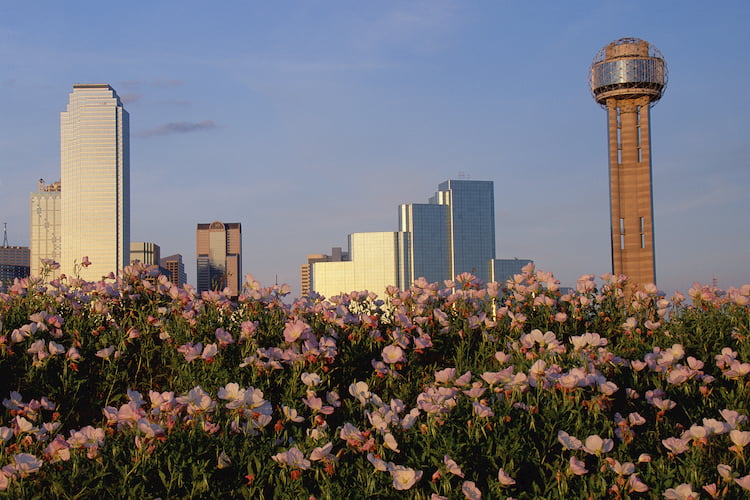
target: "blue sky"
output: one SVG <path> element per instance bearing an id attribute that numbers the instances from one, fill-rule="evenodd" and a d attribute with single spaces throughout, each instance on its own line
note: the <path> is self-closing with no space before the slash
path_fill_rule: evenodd
<path id="1" fill-rule="evenodd" d="M 663 291 L 687 290 L 693 281 L 716 282 L 723 288 L 750 282 L 750 130 L 749 2 L 616 2 L 428 1 L 226 2 L 168 1 L 156 2 L 4 2 L 0 3 L 0 222 L 8 222 L 10 244 L 28 245 L 29 197 L 38 179 L 59 180 L 59 117 L 74 83 L 110 83 L 124 100 L 131 117 L 131 239 L 159 243 L 163 255 L 183 253 L 190 282 L 195 283 L 195 225 L 204 221 L 242 222 L 245 271 L 269 286 L 277 279 L 299 289 L 299 269 L 306 255 L 345 245 L 350 232 L 397 230 L 397 204 L 426 201 L 442 180 L 460 177 L 494 181 L 498 258 L 529 258 L 570 286 L 580 274 L 609 272 L 609 206 L 605 112 L 596 105 L 587 88 L 587 69 L 599 48 L 624 36 L 643 38 L 661 50 L 669 66 L 669 87 L 651 113 L 657 281 Z"/>

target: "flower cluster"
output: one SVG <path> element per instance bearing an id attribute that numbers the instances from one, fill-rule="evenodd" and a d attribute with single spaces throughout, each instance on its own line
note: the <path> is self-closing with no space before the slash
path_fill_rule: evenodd
<path id="1" fill-rule="evenodd" d="M 750 285 L 725 291 L 697 284 L 685 295 L 663 296 L 654 286 L 634 287 L 622 276 L 581 276 L 574 289 L 564 290 L 552 274 L 528 267 L 505 283 L 482 283 L 468 273 L 441 284 L 418 280 L 405 291 L 391 287 L 383 298 L 361 291 L 328 298 L 313 295 L 290 302 L 284 286 L 263 287 L 249 275 L 243 293 L 234 301 L 221 292 L 196 292 L 190 285 L 179 289 L 152 268 L 136 264 L 98 283 L 68 277 L 19 279 L 0 299 L 0 491 L 13 498 L 33 497 L 33 491 L 50 491 L 52 496 L 73 496 L 346 498 L 355 495 L 389 498 L 636 498 L 640 497 L 697 498 L 700 492 L 716 499 L 739 498 L 750 488 L 748 403 L 750 375 Z"/>

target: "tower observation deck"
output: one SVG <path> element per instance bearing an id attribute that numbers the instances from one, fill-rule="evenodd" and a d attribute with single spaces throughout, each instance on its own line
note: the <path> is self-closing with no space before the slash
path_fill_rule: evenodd
<path id="1" fill-rule="evenodd" d="M 607 111 L 608 129 L 612 263 L 613 273 L 626 275 L 631 282 L 643 285 L 656 282 L 655 272 L 650 133 L 650 107 L 660 99 L 667 84 L 668 75 L 666 62 L 660 52 L 646 41 L 635 38 L 622 38 L 607 45 L 597 53 L 592 63 L 590 73 L 590 86 L 593 97 Z"/>

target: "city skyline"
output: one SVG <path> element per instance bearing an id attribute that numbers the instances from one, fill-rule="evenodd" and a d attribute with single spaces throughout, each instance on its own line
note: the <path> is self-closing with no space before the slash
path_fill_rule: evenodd
<path id="1" fill-rule="evenodd" d="M 165 253 L 182 253 L 191 283 L 195 281 L 194 227 L 201 220 L 236 220 L 244 225 L 245 270 L 265 285 L 288 283 L 297 296 L 299 269 L 307 254 L 346 244 L 345 235 L 357 231 L 395 231 L 393 208 L 427 185 L 458 176 L 495 181 L 496 254 L 505 257 L 529 257 L 568 286 L 584 273 L 601 274 L 610 270 L 606 118 L 593 102 L 585 81 L 592 58 L 601 47 L 619 37 L 639 37 L 658 46 L 670 65 L 670 87 L 652 127 L 657 283 L 668 294 L 698 281 L 730 287 L 750 281 L 747 252 L 750 241 L 744 214 L 750 206 L 747 132 L 750 101 L 734 88 L 742 88 L 748 68 L 743 50 L 750 38 L 743 24 L 750 9 L 743 1 L 715 6 L 686 1 L 677 6 L 634 1 L 624 5 L 583 2 L 573 5 L 512 3 L 392 2 L 356 6 L 335 2 L 325 9 L 301 3 L 285 6 L 217 6 L 208 10 L 191 1 L 121 9 L 109 4 L 93 11 L 44 1 L 6 7 L 0 20 L 0 57 L 8 71 L 0 79 L 0 222 L 8 222 L 11 245 L 29 245 L 29 197 L 38 179 L 59 180 L 59 114 L 72 83 L 108 82 L 117 90 L 131 115 L 132 240 L 157 242 Z M 109 32 L 115 17 L 117 37 Z"/>

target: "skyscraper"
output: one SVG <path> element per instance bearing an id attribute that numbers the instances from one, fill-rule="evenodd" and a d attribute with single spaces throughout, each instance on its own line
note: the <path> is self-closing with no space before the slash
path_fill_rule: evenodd
<path id="1" fill-rule="evenodd" d="M 116 274 L 129 263 L 130 215 L 129 182 L 129 116 L 114 89 L 107 84 L 75 84 L 66 110 L 61 113 L 61 272 L 71 275 L 76 272 L 84 279 L 97 280 L 111 272 Z M 85 255 L 91 262 L 90 267 L 75 269 Z"/>
<path id="2" fill-rule="evenodd" d="M 184 269 L 184 265 L 181 254 L 175 254 L 160 259 L 159 266 L 167 271 L 165 274 L 169 279 L 171 283 L 179 287 L 181 287 L 187 283 L 187 276 Z"/>
<path id="3" fill-rule="evenodd" d="M 382 295 L 387 286 L 394 285 L 404 290 L 420 277 L 430 282 L 441 283 L 465 272 L 471 273 L 482 281 L 504 281 L 520 271 L 531 260 L 507 259 L 495 259 L 494 185 L 492 181 L 449 180 L 440 184 L 436 193 L 426 204 L 403 204 L 399 206 L 399 232 L 353 233 L 349 236 L 349 260 L 341 262 L 333 262 L 322 259 L 310 262 L 303 267 L 303 281 L 307 270 L 311 289 L 324 296 L 328 297 L 345 292 L 366 290 Z"/>
<path id="4" fill-rule="evenodd" d="M 5 292 L 8 286 L 13 284 L 15 279 L 28 277 L 30 273 L 29 258 L 30 260 L 30 249 L 26 247 L 10 246 L 8 242 L 7 231 L 7 224 L 4 222 L 3 233 L 3 240 L 0 249 L 0 292 Z"/>
<path id="5" fill-rule="evenodd" d="M 40 274 L 42 259 L 50 259 L 59 263 L 61 258 L 61 182 L 56 182 L 48 185 L 40 178 L 37 192 L 32 192 L 30 196 L 30 270 L 32 275 L 36 276 Z M 56 278 L 59 274 L 59 269 L 50 271 L 48 278 Z"/>
<path id="6" fill-rule="evenodd" d="M 667 84 L 667 65 L 660 52 L 646 41 L 635 38 L 622 38 L 609 44 L 598 52 L 592 63 L 590 77 L 591 91 L 596 101 L 607 110 L 608 124 L 612 265 L 614 274 L 624 274 L 634 283 L 647 284 L 656 282 L 654 244 L 650 133 L 650 107 L 660 99 Z"/>
<path id="7" fill-rule="evenodd" d="M 199 292 L 213 290 L 222 290 L 229 287 L 231 296 L 238 296 L 241 289 L 242 279 L 241 264 L 242 256 L 241 223 L 224 223 L 216 221 L 209 224 L 198 224 L 196 234 L 197 276 L 197 288 Z"/>
<path id="8" fill-rule="evenodd" d="M 449 180 L 440 184 L 436 193 L 427 204 L 408 204 L 399 206 L 399 229 L 408 233 L 410 242 L 407 248 L 410 253 L 408 261 L 410 266 L 409 282 L 423 276 L 429 282 L 452 279 L 459 274 L 469 272 L 485 282 L 490 280 L 489 261 L 495 257 L 494 184 L 490 181 L 462 180 Z"/>
<path id="9" fill-rule="evenodd" d="M 131 262 L 138 261 L 147 266 L 155 265 L 159 267 L 161 258 L 160 255 L 160 246 L 152 242 L 130 242 L 130 256 Z"/>
<path id="10" fill-rule="evenodd" d="M 399 229 L 406 234 L 409 244 L 403 248 L 409 253 L 408 259 L 404 259 L 408 264 L 408 284 L 420 277 L 424 277 L 428 282 L 441 282 L 452 277 L 449 250 L 450 243 L 448 235 L 448 205 L 428 204 L 401 204 L 399 208 Z"/>

